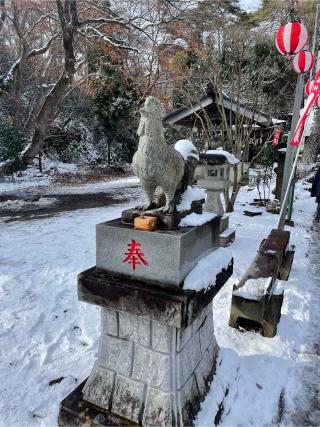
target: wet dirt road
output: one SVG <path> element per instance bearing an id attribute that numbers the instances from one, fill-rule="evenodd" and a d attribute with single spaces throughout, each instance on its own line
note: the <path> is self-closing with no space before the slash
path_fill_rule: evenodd
<path id="1" fill-rule="evenodd" d="M 47 194 L 27 193 L 13 194 L 8 193 L 4 195 L 0 195 L 0 214 L 1 222 L 10 222 L 18 220 L 25 220 L 51 216 L 62 212 L 93 208 L 114 206 L 128 203 L 132 201 L 133 205 L 141 200 L 141 187 L 137 184 L 131 184 L 118 188 L 109 188 L 103 191 L 95 192 L 88 192 L 60 194 Z"/>

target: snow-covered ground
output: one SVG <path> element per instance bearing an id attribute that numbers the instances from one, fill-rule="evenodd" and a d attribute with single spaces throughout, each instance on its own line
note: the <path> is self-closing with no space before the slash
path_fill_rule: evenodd
<path id="1" fill-rule="evenodd" d="M 89 183 L 68 185 L 64 184 L 56 184 L 52 182 L 52 176 L 47 173 L 41 174 L 34 168 L 30 168 L 22 173 L 21 177 L 17 176 L 12 177 L 8 176 L 0 181 L 0 194 L 11 193 L 17 194 L 29 192 L 30 193 L 35 192 L 42 195 L 63 194 L 72 194 L 95 193 L 111 189 L 121 188 L 128 185 L 139 184 L 139 179 L 134 176 L 125 177 L 109 181 L 107 175 L 105 181 L 101 181 Z M 55 170 L 61 173 L 66 172 L 74 173 L 78 171 L 77 166 L 73 164 L 68 164 L 63 163 L 59 164 L 55 164 Z"/>
<path id="2" fill-rule="evenodd" d="M 45 426 L 57 426 L 59 402 L 87 377 L 92 367 L 97 351 L 100 322 L 99 308 L 77 301 L 76 278 L 78 273 L 95 264 L 95 224 L 118 216 L 129 204 L 112 207 L 74 211 L 43 219 L 0 223 L 0 323 L 1 327 L 0 366 L 0 425 L 8 427 Z M 242 332 L 228 327 L 232 286 L 243 274 L 250 263 L 261 241 L 276 224 L 277 216 L 265 213 L 255 218 L 243 216 L 242 211 L 251 208 L 246 204 L 257 195 L 243 186 L 234 212 L 231 216 L 230 225 L 236 229 L 236 240 L 230 248 L 234 257 L 234 275 L 214 299 L 214 317 L 216 336 L 221 349 L 214 382 L 195 423 L 200 426 L 211 426 L 218 422 L 222 425 L 269 425 L 281 422 L 281 417 L 290 423 L 299 389 L 305 365 L 314 362 L 315 353 L 313 345 L 318 329 L 311 321 L 312 298 L 318 298 L 317 289 L 319 278 L 314 275 L 308 256 L 310 238 L 315 231 L 310 231 L 315 204 L 309 193 L 303 189 L 303 184 L 299 182 L 294 212 L 296 227 L 292 229 L 292 243 L 297 247 L 291 278 L 285 285 L 284 303 L 277 336 L 271 340 L 252 332 Z M 48 382 L 63 377 L 62 381 L 50 386 Z"/>
<path id="3" fill-rule="evenodd" d="M 309 245 L 311 237 L 312 218 L 316 205 L 309 192 L 304 190 L 303 185 L 300 181 L 296 189 L 296 201 L 294 205 L 294 214 L 295 226 L 292 231 L 290 244 L 296 244 L 296 253 L 289 282 L 284 282 L 284 303 L 276 337 L 270 339 L 253 332 L 242 333 L 228 326 L 232 288 L 232 284 L 239 280 L 249 265 L 261 241 L 276 224 L 277 215 L 264 213 L 254 218 L 245 216 L 239 213 L 247 207 L 242 206 L 248 199 L 248 192 L 242 191 L 238 200 L 236 212 L 231 216 L 231 222 L 236 231 L 236 239 L 231 248 L 235 257 L 234 274 L 227 286 L 223 288 L 213 302 L 215 329 L 218 342 L 221 348 L 217 372 L 209 394 L 204 402 L 196 424 L 200 426 L 214 425 L 215 414 L 223 407 L 220 425 L 253 425 L 257 426 L 278 424 L 285 419 L 290 424 L 294 423 L 296 400 L 300 398 L 301 377 L 305 371 L 301 367 L 316 358 L 312 345 L 319 335 L 315 326 L 310 331 L 310 319 L 312 315 L 310 302 L 314 298 L 319 302 L 320 293 L 317 289 L 319 278 L 313 275 L 309 259 Z M 319 233 L 319 229 L 312 232 Z"/>

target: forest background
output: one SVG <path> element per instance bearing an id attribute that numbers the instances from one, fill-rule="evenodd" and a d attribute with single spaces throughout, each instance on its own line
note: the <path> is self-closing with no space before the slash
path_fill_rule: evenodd
<path id="1" fill-rule="evenodd" d="M 160 98 L 168 112 L 191 103 L 204 95 L 208 87 L 213 87 L 217 94 L 227 93 L 236 102 L 241 102 L 279 118 L 291 112 L 296 78 L 289 62 L 276 51 L 274 39 L 277 29 L 295 14 L 307 25 L 309 35 L 313 32 L 316 0 L 289 2 L 285 1 L 263 0 L 259 9 L 253 13 L 244 12 L 237 0 L 203 0 L 199 1 L 163 0 L 0 0 L 0 175 L 7 174 L 27 166 L 41 159 L 67 163 L 120 165 L 130 162 L 138 141 L 136 133 L 139 110 L 148 94 Z M 189 137 L 188 129 L 172 126 L 166 130 L 167 141 L 171 144 L 184 137 Z M 206 127 L 206 137 L 210 139 L 210 127 Z"/>

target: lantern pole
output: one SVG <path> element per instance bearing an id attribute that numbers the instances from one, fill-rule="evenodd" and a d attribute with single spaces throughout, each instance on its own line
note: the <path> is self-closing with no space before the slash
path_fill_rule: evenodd
<path id="1" fill-rule="evenodd" d="M 285 225 L 286 210 L 286 206 L 291 190 L 291 186 L 290 188 L 288 187 L 285 192 L 284 197 L 284 202 L 281 207 L 278 220 L 277 227 L 278 230 L 283 230 Z M 292 167 L 289 178 L 289 183 L 294 182 L 295 171 L 297 166 L 297 164 L 299 157 L 300 152 L 302 148 L 302 144 L 300 143 L 301 144 L 297 147 Z M 304 138 L 305 128 L 304 126 L 303 134 L 301 140 Z"/>
<path id="2" fill-rule="evenodd" d="M 312 54 L 315 55 L 316 48 L 317 50 L 317 58 L 315 67 L 312 67 L 311 71 L 310 72 L 310 81 L 311 81 L 313 74 L 313 69 L 315 74 L 316 74 L 319 68 L 320 59 L 319 52 L 320 54 L 319 47 L 319 21 L 318 23 L 319 17 L 319 4 L 317 4 L 316 7 L 316 12 L 315 21 L 314 32 L 312 48 Z M 295 187 L 295 179 L 293 179 L 290 185 L 290 189 L 288 207 L 287 219 L 290 221 L 292 216 L 293 208 L 294 191 Z M 295 172 L 294 172 L 296 175 L 296 166 L 294 166 Z"/>
<path id="3" fill-rule="evenodd" d="M 301 106 L 302 105 L 304 86 L 304 76 L 302 73 L 298 75 L 296 87 L 295 91 L 295 95 L 294 106 L 290 131 L 288 135 L 285 162 L 284 172 L 282 184 L 281 197 L 281 210 L 286 211 L 288 200 L 285 195 L 289 184 L 290 186 L 290 195 L 293 200 L 293 186 L 291 181 L 290 183 L 290 177 L 294 162 L 295 156 L 295 147 L 290 144 L 293 134 L 299 119 Z"/>

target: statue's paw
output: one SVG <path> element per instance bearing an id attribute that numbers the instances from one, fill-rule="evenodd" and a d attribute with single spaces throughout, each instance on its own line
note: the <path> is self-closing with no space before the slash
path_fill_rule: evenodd
<path id="1" fill-rule="evenodd" d="M 144 204 L 136 206 L 136 209 L 146 211 L 154 208 L 157 206 L 153 203 L 148 203 L 150 204 Z"/>
<path id="2" fill-rule="evenodd" d="M 138 210 L 142 210 L 144 211 L 148 209 L 148 205 L 147 205 L 141 204 L 143 205 L 138 205 L 134 208 Z"/>
<path id="3" fill-rule="evenodd" d="M 168 214 L 172 214 L 176 211 L 175 210 L 176 207 L 174 202 L 170 202 L 170 203 L 165 205 L 162 209 L 162 212 Z"/>

